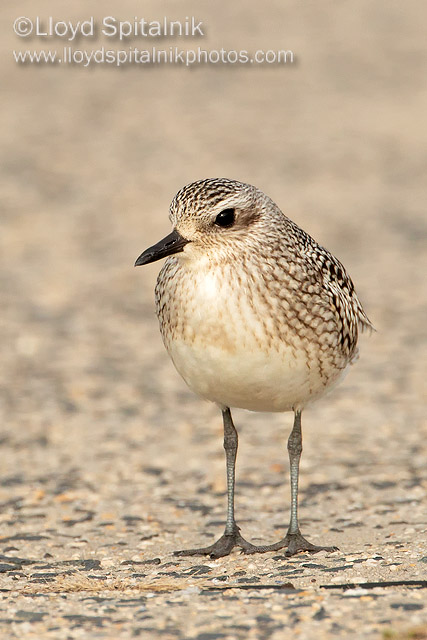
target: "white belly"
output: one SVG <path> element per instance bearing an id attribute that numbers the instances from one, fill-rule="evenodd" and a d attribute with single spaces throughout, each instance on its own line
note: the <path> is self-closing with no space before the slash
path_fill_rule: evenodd
<path id="1" fill-rule="evenodd" d="M 257 351 L 230 352 L 214 345 L 205 345 L 195 342 L 188 344 L 182 341 L 174 341 L 168 348 L 171 357 L 178 371 L 192 390 L 198 395 L 223 407 L 236 407 L 256 411 L 290 411 L 304 406 L 322 395 L 340 380 L 344 372 L 340 371 L 326 381 L 315 367 L 308 368 L 305 352 L 295 356 L 293 352 L 268 353 Z"/>

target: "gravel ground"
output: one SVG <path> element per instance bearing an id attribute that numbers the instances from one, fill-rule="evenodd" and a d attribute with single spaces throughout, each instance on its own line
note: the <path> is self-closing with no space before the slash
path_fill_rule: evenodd
<path id="1" fill-rule="evenodd" d="M 0 262 L 1 327 L 0 412 L 1 423 L 0 530 L 0 636 L 6 638 L 92 639 L 141 638 L 224 640 L 345 637 L 407 639 L 427 638 L 426 444 L 425 395 L 426 330 L 425 189 L 426 153 L 425 6 L 418 2 L 323 3 L 293 1 L 237 2 L 218 11 L 209 2 L 165 2 L 160 13 L 175 19 L 191 14 L 206 22 L 207 35 L 195 44 L 209 48 L 292 49 L 297 57 L 293 67 L 106 68 L 16 66 L 10 49 L 47 46 L 45 41 L 17 39 L 10 26 L 18 14 L 74 20 L 103 15 L 159 17 L 158 2 L 105 2 L 102 15 L 94 2 L 77 1 L 62 16 L 57 4 L 39 0 L 1 9 L 2 48 Z M 166 213 L 171 198 L 183 184 L 207 176 L 227 176 L 256 184 L 275 200 L 285 212 L 346 264 L 377 333 L 363 337 L 360 359 L 339 389 L 303 414 L 304 449 L 301 474 L 301 513 L 303 532 L 313 541 L 339 546 L 340 551 L 287 558 L 281 552 L 252 557 L 237 553 L 222 559 L 173 557 L 173 550 L 216 539 L 222 531 L 225 508 L 225 480 L 220 411 L 192 395 L 175 372 L 160 342 L 152 296 L 158 264 L 134 270 L 132 264 L 142 250 L 170 231 Z M 270 543 L 283 535 L 290 515 L 286 440 L 292 416 L 234 412 L 240 435 L 236 515 L 246 538 Z M 89 46 L 113 46 L 100 37 Z"/>

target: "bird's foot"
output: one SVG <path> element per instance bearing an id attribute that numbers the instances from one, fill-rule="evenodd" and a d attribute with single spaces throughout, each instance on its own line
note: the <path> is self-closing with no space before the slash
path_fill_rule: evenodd
<path id="1" fill-rule="evenodd" d="M 285 554 L 288 558 L 300 552 L 305 552 L 316 553 L 323 550 L 330 552 L 339 550 L 334 546 L 323 546 L 315 545 L 306 540 L 299 531 L 295 533 L 287 533 L 283 539 L 274 544 L 257 546 L 250 543 L 241 536 L 239 527 L 235 523 L 233 532 L 229 534 L 224 533 L 216 542 L 211 545 L 206 547 L 175 551 L 173 555 L 180 556 L 207 555 L 214 559 L 222 557 L 230 554 L 233 548 L 237 546 L 241 548 L 243 553 L 247 554 L 264 553 L 272 551 L 277 551 L 287 547 Z"/>
<path id="2" fill-rule="evenodd" d="M 233 532 L 230 534 L 224 533 L 216 542 L 209 546 L 205 547 L 185 550 L 175 551 L 173 555 L 180 556 L 207 555 L 214 559 L 222 557 L 230 554 L 233 548 L 237 546 L 241 548 L 244 553 L 256 553 L 258 548 L 247 541 L 241 536 L 239 527 L 235 524 Z"/>
<path id="3" fill-rule="evenodd" d="M 299 531 L 295 533 L 287 533 L 285 537 L 277 543 L 260 547 L 254 547 L 254 550 L 249 550 L 245 553 L 264 553 L 270 551 L 277 551 L 284 548 L 287 548 L 285 555 L 289 557 L 299 552 L 303 552 L 307 551 L 311 553 L 316 553 L 323 550 L 330 552 L 337 551 L 338 547 L 330 546 L 332 547 L 314 545 L 304 538 Z"/>

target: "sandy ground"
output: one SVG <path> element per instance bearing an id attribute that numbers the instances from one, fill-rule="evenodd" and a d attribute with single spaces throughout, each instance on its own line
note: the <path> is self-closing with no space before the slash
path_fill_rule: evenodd
<path id="1" fill-rule="evenodd" d="M 238 2 L 219 8 L 208 2 L 120 2 L 95 3 L 78 0 L 62 14 L 58 4 L 40 0 L 0 9 L 2 40 L 0 271 L 1 322 L 0 635 L 5 638 L 146 638 L 214 640 L 302 638 L 427 638 L 427 604 L 425 359 L 426 263 L 425 257 L 426 89 L 425 6 L 419 2 L 285 2 Z M 250 558 L 235 552 L 225 559 L 175 558 L 172 550 L 215 539 L 222 531 L 225 507 L 221 419 L 217 409 L 193 396 L 175 372 L 161 344 L 154 312 L 153 291 L 158 265 L 133 270 L 133 262 L 142 250 L 170 231 L 167 215 L 170 200 L 181 185 L 208 176 L 228 176 L 256 184 L 277 201 L 286 213 L 343 261 L 378 332 L 362 340 L 360 360 L 340 388 L 305 413 L 301 490 L 301 525 L 311 540 L 337 545 L 341 551 L 288 559 L 280 552 Z M 114 15 L 121 18 L 195 15 L 206 23 L 207 35 L 184 45 L 236 49 L 293 49 L 296 63 L 285 68 L 236 66 L 92 68 L 14 64 L 11 49 L 62 47 L 62 41 L 20 40 L 11 30 L 14 17 L 38 15 L 73 20 Z M 246 538 L 271 542 L 284 534 L 290 516 L 286 443 L 292 416 L 236 412 L 235 418 L 240 434 L 236 515 Z M 74 47 L 121 46 L 100 38 Z"/>

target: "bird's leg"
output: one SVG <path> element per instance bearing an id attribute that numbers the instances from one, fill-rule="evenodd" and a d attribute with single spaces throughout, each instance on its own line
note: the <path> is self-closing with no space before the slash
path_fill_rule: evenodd
<path id="1" fill-rule="evenodd" d="M 285 537 L 277 543 L 263 547 L 258 547 L 256 551 L 272 551 L 281 549 L 287 547 L 286 555 L 291 556 L 295 554 L 299 551 L 308 551 L 314 553 L 322 550 L 331 551 L 337 550 L 337 547 L 328 547 L 315 545 L 306 540 L 302 535 L 299 528 L 298 517 L 298 491 L 299 467 L 302 449 L 301 415 L 301 411 L 296 409 L 293 428 L 288 440 L 288 449 L 290 464 L 291 506 L 291 514 L 289 527 Z"/>
<path id="2" fill-rule="evenodd" d="M 288 532 L 289 535 L 295 535 L 299 533 L 298 514 L 298 493 L 299 471 L 300 460 L 302 451 L 301 413 L 300 411 L 295 411 L 294 425 L 288 440 L 288 445 L 287 445 L 290 463 L 291 504 L 291 514 Z"/>
<path id="3" fill-rule="evenodd" d="M 332 551 L 337 549 L 334 547 L 327 547 L 314 545 L 306 540 L 302 535 L 299 528 L 298 517 L 298 492 L 299 468 L 302 449 L 301 412 L 296 409 L 293 428 L 288 440 L 288 449 L 290 465 L 291 505 L 291 516 L 288 531 L 283 541 L 283 545 L 287 545 L 287 550 L 286 555 L 290 556 L 300 551 L 305 551 L 316 552 L 321 550 Z"/>
<path id="4" fill-rule="evenodd" d="M 225 408 L 222 413 L 223 417 L 224 431 L 224 447 L 226 455 L 227 489 L 227 516 L 224 534 L 213 544 L 207 547 L 178 551 L 174 552 L 175 555 L 183 556 L 190 555 L 209 555 L 213 558 L 218 558 L 229 554 L 235 546 L 241 547 L 245 552 L 252 553 L 256 552 L 257 548 L 248 542 L 240 535 L 240 531 L 235 521 L 234 512 L 235 465 L 238 445 L 238 436 L 232 420 L 231 413 L 229 408 Z"/>
<path id="5" fill-rule="evenodd" d="M 235 468 L 238 444 L 238 435 L 233 423 L 230 410 L 228 408 L 223 411 L 224 435 L 224 441 L 223 445 L 225 450 L 226 458 L 227 492 L 227 515 L 224 535 L 228 536 L 232 536 L 236 529 L 236 525 L 234 513 L 235 474 Z"/>

